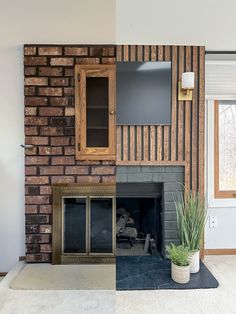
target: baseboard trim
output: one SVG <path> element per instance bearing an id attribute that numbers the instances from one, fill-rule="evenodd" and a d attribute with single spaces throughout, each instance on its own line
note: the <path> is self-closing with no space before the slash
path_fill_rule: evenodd
<path id="1" fill-rule="evenodd" d="M 236 249 L 205 249 L 204 252 L 205 255 L 236 255 Z"/>
<path id="2" fill-rule="evenodd" d="M 7 275 L 7 272 L 0 272 L 0 277 L 3 277 Z"/>

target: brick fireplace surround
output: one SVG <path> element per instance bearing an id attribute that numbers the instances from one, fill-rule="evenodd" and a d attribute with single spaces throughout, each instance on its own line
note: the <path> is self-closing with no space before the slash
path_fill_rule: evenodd
<path id="1" fill-rule="evenodd" d="M 40 45 L 24 45 L 25 100 L 25 144 L 33 144 L 32 148 L 25 149 L 25 201 L 26 235 L 26 262 L 51 262 L 52 242 L 51 236 L 52 230 L 52 184 L 57 183 L 115 183 L 115 163 L 111 161 L 75 161 L 74 136 L 75 131 L 74 102 L 74 64 L 96 64 L 100 63 L 107 64 L 115 63 L 115 46 L 98 46 L 58 45 L 54 46 Z"/>

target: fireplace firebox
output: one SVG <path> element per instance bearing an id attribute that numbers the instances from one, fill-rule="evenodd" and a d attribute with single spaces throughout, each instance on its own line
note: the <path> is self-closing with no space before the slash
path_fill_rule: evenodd
<path id="1" fill-rule="evenodd" d="M 161 217 L 162 213 L 162 184 L 149 184 L 136 183 L 132 184 L 121 184 L 117 185 L 116 212 L 116 256 L 133 256 L 156 255 L 161 253 L 162 245 L 162 221 Z"/>

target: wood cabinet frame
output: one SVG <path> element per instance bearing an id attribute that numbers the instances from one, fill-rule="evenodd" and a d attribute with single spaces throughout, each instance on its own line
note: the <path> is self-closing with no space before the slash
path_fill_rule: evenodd
<path id="1" fill-rule="evenodd" d="M 116 112 L 115 108 L 116 92 L 116 86 L 115 81 L 116 73 L 116 69 L 115 65 L 75 65 L 75 119 L 76 125 L 75 129 L 76 133 L 76 141 L 75 145 L 76 159 L 79 160 L 116 160 L 116 139 L 115 130 Z M 109 93 L 108 100 L 108 107 L 109 112 L 108 125 L 108 147 L 87 147 L 86 142 L 86 77 L 108 77 L 109 82 L 108 93 Z"/>

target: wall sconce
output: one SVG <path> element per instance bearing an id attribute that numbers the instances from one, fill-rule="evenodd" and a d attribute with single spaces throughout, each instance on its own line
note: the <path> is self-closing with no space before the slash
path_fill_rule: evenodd
<path id="1" fill-rule="evenodd" d="M 182 73 L 182 81 L 179 81 L 178 84 L 178 100 L 187 101 L 191 101 L 192 99 L 192 91 L 194 88 L 194 72 L 186 72 Z"/>

